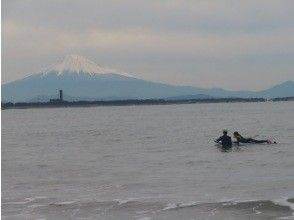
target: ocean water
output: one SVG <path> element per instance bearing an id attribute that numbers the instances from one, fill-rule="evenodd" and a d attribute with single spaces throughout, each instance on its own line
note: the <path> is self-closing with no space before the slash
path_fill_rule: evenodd
<path id="1" fill-rule="evenodd" d="M 108 107 L 28 109 L 8 110 L 2 111 L 2 219 L 129 219 L 148 220 L 167 219 L 171 220 L 214 219 L 293 219 L 294 205 L 294 102 L 269 103 L 240 103 L 138 106 Z M 269 138 L 279 143 L 275 145 L 259 144 L 246 145 L 235 148 L 229 152 L 224 152 L 215 146 L 213 140 L 219 136 L 223 128 L 227 128 L 230 134 L 237 129 L 243 135 L 262 139 Z"/>

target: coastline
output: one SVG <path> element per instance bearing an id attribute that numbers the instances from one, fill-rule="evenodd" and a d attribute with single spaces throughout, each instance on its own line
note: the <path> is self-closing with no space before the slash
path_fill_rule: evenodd
<path id="1" fill-rule="evenodd" d="M 266 102 L 270 101 L 274 102 L 283 101 L 294 101 L 294 97 L 284 97 L 282 98 L 267 99 L 263 98 L 222 98 L 200 99 L 179 99 L 175 100 L 159 99 L 145 99 L 141 100 L 137 99 L 127 100 L 122 100 L 100 101 L 71 101 L 73 102 L 65 101 L 41 102 L 19 102 L 15 103 L 9 102 L 1 103 L 1 110 L 13 109 L 17 109 L 40 108 L 54 108 L 77 107 L 83 107 L 106 106 L 118 106 L 141 105 L 167 105 L 180 104 L 213 103 L 235 103 L 262 102 Z"/>

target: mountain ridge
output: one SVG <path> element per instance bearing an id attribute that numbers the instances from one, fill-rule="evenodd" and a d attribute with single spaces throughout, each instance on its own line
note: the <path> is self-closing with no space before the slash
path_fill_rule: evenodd
<path id="1" fill-rule="evenodd" d="M 189 86 L 178 86 L 144 80 L 136 78 L 132 75 L 109 68 L 99 66 L 93 62 L 87 59 L 77 55 L 70 55 L 65 57 L 63 61 L 50 67 L 46 71 L 40 72 L 12 82 L 8 83 L 2 85 L 2 101 L 7 102 L 24 102 L 35 99 L 38 97 L 43 97 L 43 99 L 37 99 L 43 101 L 49 101 L 46 97 L 56 97 L 57 90 L 62 89 L 66 95 L 74 100 L 104 100 L 116 98 L 121 100 L 125 98 L 142 99 L 157 99 L 179 97 L 213 97 L 218 98 L 231 97 L 250 98 L 254 97 L 273 98 L 279 97 L 294 96 L 294 81 L 290 80 L 268 89 L 255 92 L 251 91 L 231 91 L 219 88 L 206 89 Z"/>

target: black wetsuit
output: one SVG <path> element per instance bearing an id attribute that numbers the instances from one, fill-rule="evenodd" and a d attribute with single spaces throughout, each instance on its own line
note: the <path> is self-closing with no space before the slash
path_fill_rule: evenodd
<path id="1" fill-rule="evenodd" d="M 232 147 L 232 142 L 231 137 L 227 135 L 224 135 L 220 137 L 215 141 L 217 142 L 221 142 L 222 146 L 224 149 L 228 149 Z"/>
<path id="2" fill-rule="evenodd" d="M 250 138 L 245 138 L 240 135 L 236 137 L 237 141 L 237 143 L 268 143 L 268 140 L 257 140 Z"/>

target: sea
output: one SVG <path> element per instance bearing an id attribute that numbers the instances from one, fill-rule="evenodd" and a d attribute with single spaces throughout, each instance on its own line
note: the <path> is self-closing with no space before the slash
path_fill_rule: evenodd
<path id="1" fill-rule="evenodd" d="M 263 103 L 232 103 L 132 106 L 20 109 L 2 110 L 2 219 L 9 220 L 27 219 L 52 220 L 74 219 L 125 220 L 168 220 L 275 219 L 294 219 L 294 102 L 265 102 Z M 223 129 L 228 129 L 230 136 L 235 130 L 244 136 L 260 139 L 271 139 L 278 144 L 248 144 L 235 147 L 230 151 L 224 151 L 215 145 L 214 140 L 220 136 Z"/>

